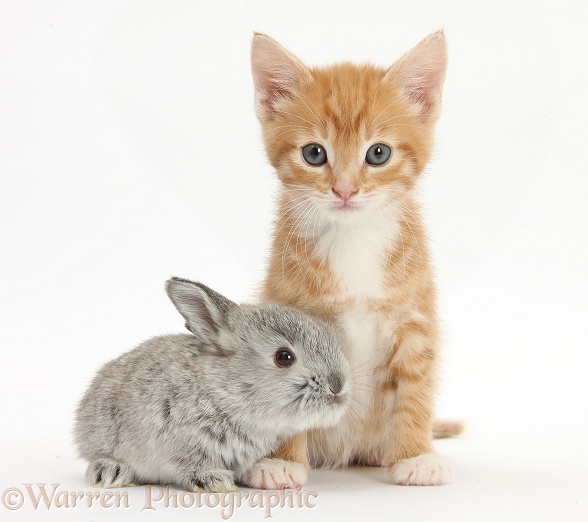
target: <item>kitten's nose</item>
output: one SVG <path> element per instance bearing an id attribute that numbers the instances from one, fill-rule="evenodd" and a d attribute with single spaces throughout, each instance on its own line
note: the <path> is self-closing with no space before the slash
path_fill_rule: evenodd
<path id="1" fill-rule="evenodd" d="M 332 188 L 332 192 L 338 197 L 343 200 L 344 203 L 347 203 L 350 198 L 354 195 L 358 193 L 358 190 L 352 191 L 348 189 L 343 190 L 339 190 L 339 191 L 334 188 Z"/>

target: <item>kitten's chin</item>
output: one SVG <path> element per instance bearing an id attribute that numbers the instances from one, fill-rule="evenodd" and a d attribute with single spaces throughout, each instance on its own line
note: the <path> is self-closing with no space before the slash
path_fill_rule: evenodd
<path id="1" fill-rule="evenodd" d="M 362 208 L 362 206 L 358 204 L 350 203 L 349 204 L 345 204 L 335 205 L 334 208 L 335 211 L 347 213 L 360 211 Z"/>
<path id="2" fill-rule="evenodd" d="M 350 220 L 355 219 L 363 215 L 366 208 L 366 204 L 354 202 L 341 203 L 337 202 L 338 203 L 331 203 L 328 207 L 328 212 L 333 219 L 340 220 Z"/>

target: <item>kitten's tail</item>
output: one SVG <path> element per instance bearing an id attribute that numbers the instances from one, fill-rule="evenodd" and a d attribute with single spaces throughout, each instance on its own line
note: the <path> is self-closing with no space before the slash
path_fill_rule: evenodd
<path id="1" fill-rule="evenodd" d="M 433 436 L 435 439 L 448 438 L 456 436 L 462 434 L 465 428 L 464 424 L 460 421 L 448 420 L 435 419 L 433 422 Z"/>

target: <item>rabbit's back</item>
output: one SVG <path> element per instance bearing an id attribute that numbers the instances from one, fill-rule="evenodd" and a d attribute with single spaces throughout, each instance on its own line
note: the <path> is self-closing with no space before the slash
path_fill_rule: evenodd
<path id="1" fill-rule="evenodd" d="M 105 364 L 97 374 L 79 405 L 76 416 L 75 439 L 81 456 L 89 460 L 105 456 L 112 457 L 132 440 L 135 446 L 145 445 L 154 432 L 165 428 L 170 402 L 179 390 L 189 385 L 189 381 L 196 382 L 198 377 L 198 348 L 192 335 L 176 335 L 158 337 L 148 340 L 136 348 Z"/>
<path id="2" fill-rule="evenodd" d="M 98 373 L 78 408 L 75 435 L 80 455 L 90 461 L 107 458 L 132 464 L 138 475 L 148 481 L 172 481 L 177 475 L 176 462 L 181 469 L 188 462 L 213 456 L 221 461 L 227 469 L 239 470 L 249 467 L 257 460 L 275 449 L 277 443 L 275 435 L 258 432 L 243 424 L 241 420 L 232 414 L 229 402 L 223 391 L 226 381 L 221 379 L 218 372 L 219 358 L 200 353 L 196 339 L 190 335 L 174 335 L 154 338 L 105 365 Z"/>

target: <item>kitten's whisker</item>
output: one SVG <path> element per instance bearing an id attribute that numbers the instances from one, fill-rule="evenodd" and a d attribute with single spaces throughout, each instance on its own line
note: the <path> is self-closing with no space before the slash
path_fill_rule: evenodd
<path id="1" fill-rule="evenodd" d="M 289 221 L 288 217 L 291 217 L 296 208 L 301 206 L 309 200 L 309 196 L 300 196 L 300 198 L 296 198 L 296 200 L 301 199 L 297 204 L 290 206 L 284 210 L 284 211 L 275 221 L 276 225 L 283 220 L 283 222 L 279 229 L 274 234 L 276 237 L 282 229 Z"/>
<path id="2" fill-rule="evenodd" d="M 390 207 L 394 207 L 401 211 L 399 215 L 395 213 L 395 219 L 401 223 L 405 224 L 408 231 L 412 236 L 415 242 L 421 264 L 423 263 L 423 258 L 420 249 L 420 243 L 409 222 L 406 218 L 406 213 L 407 213 L 416 220 L 416 216 L 411 214 L 409 209 L 401 202 L 389 200 L 387 198 L 386 202 L 390 204 L 387 208 L 383 208 L 386 212 L 391 212 Z M 406 266 L 412 262 L 404 243 L 402 229 L 405 228 L 401 225 L 399 232 L 399 236 L 401 240 L 403 252 L 402 251 L 403 267 L 403 280 L 406 276 Z"/>
<path id="3" fill-rule="evenodd" d="M 272 130 L 280 129 L 284 128 L 298 130 L 307 130 L 307 127 L 299 124 L 298 125 L 290 123 L 291 124 L 286 124 L 274 126 L 273 125 Z"/>
<path id="4" fill-rule="evenodd" d="M 387 109 L 395 103 L 396 103 L 395 99 L 394 101 L 390 102 L 385 108 L 381 110 L 377 117 L 371 122 L 371 126 L 374 127 L 375 127 L 378 121 L 382 114 L 384 114 Z"/>
<path id="5" fill-rule="evenodd" d="M 285 280 L 285 268 L 286 256 L 287 250 L 296 230 L 301 219 L 305 217 L 308 211 L 314 203 L 311 199 L 306 206 L 302 207 L 302 212 L 294 222 L 287 236 L 285 244 L 283 249 L 282 256 L 282 267 L 283 277 Z M 296 252 L 296 260 L 298 265 L 297 250 Z"/>
<path id="6" fill-rule="evenodd" d="M 301 237 L 299 233 L 294 241 L 296 241 L 295 246 L 296 261 L 299 268 L 303 275 L 302 285 L 305 284 L 310 271 L 308 269 L 304 270 L 300 263 L 300 257 L 298 253 L 298 245 L 301 241 Z M 311 207 L 305 211 L 304 221 L 301 222 L 301 226 L 306 223 L 308 227 L 309 221 L 307 218 L 313 210 L 315 209 Z M 307 256 L 306 249 L 306 237 L 304 238 L 305 242 L 304 244 L 305 250 L 305 254 L 308 264 L 310 264 Z M 301 234 L 304 236 L 306 234 Z M 302 232 L 302 229 L 299 230 Z"/>
<path id="7" fill-rule="evenodd" d="M 288 223 L 289 227 L 288 232 L 286 236 L 286 240 L 283 247 L 281 259 L 282 259 L 282 273 L 285 280 L 285 272 L 286 256 L 292 234 L 294 233 L 296 222 L 298 218 L 293 217 L 291 212 L 286 219 L 284 224 Z M 302 202 L 302 210 L 303 210 L 312 204 L 310 201 L 306 200 Z"/>
<path id="8" fill-rule="evenodd" d="M 396 115 L 392 117 L 386 119 L 382 121 L 378 125 L 379 128 L 383 127 L 387 124 L 399 119 L 404 118 L 408 118 L 412 115 L 407 114 L 405 115 Z M 410 123 L 400 122 L 395 123 L 391 123 L 394 127 L 401 126 L 418 128 L 422 128 L 422 125 Z"/>
<path id="9" fill-rule="evenodd" d="M 396 114 L 390 117 L 383 121 L 378 122 L 378 120 L 382 115 L 394 102 L 392 102 L 381 111 L 378 116 L 375 120 L 371 122 L 371 126 L 376 126 L 376 122 L 380 127 L 388 122 L 404 118 L 414 118 L 414 114 L 407 113 L 401 114 Z"/>
<path id="10" fill-rule="evenodd" d="M 411 217 L 417 221 L 417 217 L 412 212 L 409 208 L 404 205 L 401 205 L 402 215 L 402 220 L 407 226 L 415 241 L 417 247 L 419 258 L 422 265 L 424 260 L 420 248 L 420 242 L 416 236 L 409 222 L 406 218 L 406 212 Z"/>
<path id="11" fill-rule="evenodd" d="M 388 266 L 391 261 L 392 256 L 395 250 L 392 242 L 393 242 L 395 238 L 392 238 L 388 247 L 385 262 L 385 266 Z M 405 261 L 405 247 L 400 227 L 398 233 L 401 242 L 402 252 L 402 257 Z M 401 282 L 405 280 L 406 274 L 406 264 L 404 261 L 403 266 L 403 272 Z M 377 207 L 384 218 L 384 211 L 379 204 Z M 395 213 L 392 217 L 396 223 L 396 216 Z M 390 216 L 393 212 L 389 209 L 387 209 Z M 388 270 L 386 274 L 388 277 Z"/>
<path id="12" fill-rule="evenodd" d="M 310 125 L 312 127 L 314 127 L 314 124 L 310 121 L 298 115 L 285 111 L 276 111 L 277 113 L 282 114 L 286 114 L 304 121 Z"/>
<path id="13" fill-rule="evenodd" d="M 282 132 L 276 136 L 273 137 L 267 144 L 266 148 L 270 148 L 282 135 L 290 133 L 293 130 L 301 130 L 305 131 L 307 130 L 301 127 L 299 128 L 289 128 Z"/>
<path id="14" fill-rule="evenodd" d="M 318 111 L 312 110 L 317 108 L 307 96 L 300 92 L 295 93 L 297 96 L 305 98 L 308 102 L 312 104 L 313 108 L 311 108 L 306 101 L 302 100 L 302 101 L 311 112 L 319 121 L 322 126 L 326 129 L 327 126 L 322 118 L 318 113 Z"/>
<path id="15" fill-rule="evenodd" d="M 306 227 L 304 235 L 304 243 L 305 255 L 308 266 L 307 272 L 312 275 L 312 269 L 310 260 L 308 256 L 308 244 L 307 246 L 308 231 L 312 220 L 314 226 L 316 223 L 316 219 L 314 219 L 315 215 L 319 212 L 318 206 L 315 206 L 309 220 Z M 318 288 L 318 283 L 316 282 L 316 278 L 311 279 L 311 287 L 316 285 Z M 313 238 L 314 241 L 314 235 Z"/>
<path id="16" fill-rule="evenodd" d="M 316 241 L 315 237 L 317 220 L 315 218 L 313 225 L 312 237 L 312 241 L 313 247 L 316 245 Z M 317 205 L 317 213 L 319 216 L 321 220 L 319 226 L 319 231 L 322 226 L 322 221 L 324 216 Z M 319 281 L 317 277 L 316 282 L 317 288 L 315 289 L 319 290 Z"/>

